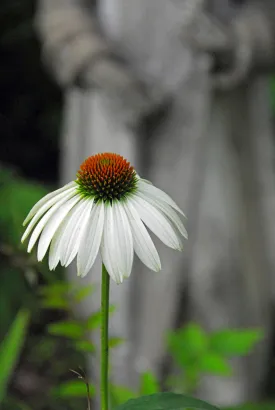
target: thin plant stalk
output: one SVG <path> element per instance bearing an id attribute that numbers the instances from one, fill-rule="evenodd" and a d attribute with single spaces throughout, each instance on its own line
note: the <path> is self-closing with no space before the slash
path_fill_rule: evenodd
<path id="1" fill-rule="evenodd" d="M 108 410 L 109 393 L 108 388 L 108 366 L 109 348 L 108 335 L 109 313 L 109 287 L 110 277 L 103 263 L 102 266 L 102 273 L 101 296 L 101 386 L 100 390 L 101 400 L 101 410 Z"/>

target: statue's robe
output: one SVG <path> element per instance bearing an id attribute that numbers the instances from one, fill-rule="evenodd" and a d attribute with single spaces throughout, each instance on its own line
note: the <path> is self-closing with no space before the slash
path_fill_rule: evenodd
<path id="1" fill-rule="evenodd" d="M 171 99 L 169 106 L 159 115 L 153 116 L 134 131 L 130 131 L 109 111 L 107 96 L 92 88 L 83 89 L 73 86 L 66 88 L 63 132 L 61 144 L 61 181 L 67 182 L 74 178 L 79 165 L 87 156 L 104 151 L 120 153 L 131 161 L 140 174 L 168 193 L 187 214 L 187 227 L 189 234 L 183 253 L 175 252 L 156 240 L 162 263 L 161 273 L 150 272 L 136 260 L 132 276 L 121 285 L 111 284 L 111 301 L 118 307 L 111 319 L 110 335 L 124 338 L 128 341 L 113 352 L 111 374 L 114 383 L 136 389 L 140 372 L 150 368 L 161 378 L 163 374 L 163 363 L 166 357 L 165 335 L 168 330 L 191 319 L 197 321 L 206 329 L 260 327 L 266 332 L 266 337 L 249 358 L 234 360 L 234 375 L 230 378 L 205 377 L 199 389 L 200 396 L 218 404 L 232 404 L 259 397 L 266 371 L 270 344 L 271 304 L 274 270 L 274 223 L 275 219 L 272 127 L 270 112 L 267 75 L 255 75 L 234 89 L 216 91 L 210 88 L 209 56 L 192 50 L 183 40 L 184 22 L 191 18 L 192 10 L 185 7 L 186 0 L 101 0 L 96 8 L 86 0 L 85 16 L 95 14 L 103 36 L 111 40 L 114 50 L 126 60 L 145 84 L 158 84 Z M 218 0 L 209 2 L 209 10 L 226 24 L 239 13 L 245 2 Z M 40 16 L 40 23 L 56 8 L 76 10 L 84 8 L 82 0 L 40 0 L 40 8 L 45 1 L 49 5 Z M 98 290 L 81 307 L 85 313 L 98 309 L 100 294 Z M 100 283 L 100 260 L 85 279 L 87 283 Z M 98 361 L 92 357 L 90 365 L 95 378 L 98 374 Z M 46 42 L 51 31 L 42 30 L 42 41 Z M 75 279 L 75 267 L 68 269 L 69 279 Z M 69 14 L 64 13 L 64 24 L 70 25 Z"/>

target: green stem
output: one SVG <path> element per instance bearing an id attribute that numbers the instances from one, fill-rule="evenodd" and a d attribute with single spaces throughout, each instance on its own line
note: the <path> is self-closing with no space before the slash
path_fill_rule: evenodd
<path id="1" fill-rule="evenodd" d="M 109 396 L 108 387 L 108 353 L 109 348 L 108 343 L 108 333 L 109 311 L 109 286 L 110 278 L 108 273 L 103 263 L 102 266 L 102 273 L 101 296 L 101 410 L 108 410 L 108 400 Z"/>

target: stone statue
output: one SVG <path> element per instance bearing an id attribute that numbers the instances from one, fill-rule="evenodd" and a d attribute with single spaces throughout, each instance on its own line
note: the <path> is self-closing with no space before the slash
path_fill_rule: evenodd
<path id="1" fill-rule="evenodd" d="M 261 326 L 267 334 L 265 340 L 250 357 L 234 361 L 234 377 L 227 379 L 208 377 L 202 380 L 198 394 L 206 400 L 222 405 L 231 405 L 259 398 L 266 370 L 270 344 L 271 310 L 275 263 L 273 247 L 275 240 L 275 203 L 272 144 L 272 129 L 268 96 L 268 74 L 275 65 L 275 10 L 271 0 L 99 0 L 37 0 L 36 27 L 42 43 L 43 60 L 65 92 L 64 124 L 61 145 L 61 182 L 70 181 L 84 158 L 97 152 L 118 152 L 132 162 L 140 174 L 170 194 L 188 216 L 189 239 L 184 252 L 179 255 L 157 243 L 164 269 L 159 273 L 148 272 L 136 261 L 134 275 L 121 286 L 112 286 L 111 298 L 118 308 L 111 321 L 111 335 L 128 339 L 112 356 L 112 378 L 114 383 L 136 388 L 141 372 L 149 368 L 162 378 L 165 356 L 165 332 L 189 319 L 196 320 L 208 330 L 224 327 L 240 327 Z M 95 294 L 81 306 L 81 314 L 99 308 L 99 296 Z M 84 280 L 95 283 L 100 281 L 100 262 Z M 97 359 L 91 362 L 92 377 L 98 378 Z M 67 275 L 73 280 L 76 271 L 70 270 Z"/>

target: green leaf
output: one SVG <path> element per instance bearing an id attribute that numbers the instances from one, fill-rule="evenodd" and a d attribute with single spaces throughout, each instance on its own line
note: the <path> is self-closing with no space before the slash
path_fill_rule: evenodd
<path id="1" fill-rule="evenodd" d="M 114 313 L 116 309 L 115 305 L 111 304 L 109 307 L 109 313 L 110 315 Z"/>
<path id="2" fill-rule="evenodd" d="M 23 276 L 21 271 L 5 263 L 2 257 L 1 270 L 0 302 L 0 344 L 4 339 L 4 337 L 8 331 L 9 328 L 19 310 L 24 304 L 25 301 L 28 300 L 31 306 L 33 304 L 35 297 L 34 295 L 30 293 Z"/>
<path id="3" fill-rule="evenodd" d="M 210 348 L 217 353 L 227 357 L 236 356 L 240 356 L 245 355 L 251 352 L 254 347 L 264 336 L 262 330 L 258 329 L 231 330 L 230 330 L 226 329 L 213 333 L 210 338 Z"/>
<path id="4" fill-rule="evenodd" d="M 81 324 L 76 321 L 69 320 L 67 321 L 62 321 L 54 323 L 52 323 L 47 326 L 48 332 L 52 335 L 70 338 L 77 339 L 79 339 L 84 336 L 85 331 L 82 324 Z"/>
<path id="5" fill-rule="evenodd" d="M 52 296 L 59 297 L 67 297 L 69 291 L 73 289 L 73 285 L 69 284 L 68 282 L 62 281 L 57 281 L 57 282 L 46 285 L 40 288 L 39 293 L 43 296 L 48 296 L 54 297 Z"/>
<path id="6" fill-rule="evenodd" d="M 274 115 L 275 109 L 275 79 L 273 76 L 270 81 L 270 96 L 271 104 L 273 112 L 273 116 Z"/>
<path id="7" fill-rule="evenodd" d="M 54 387 L 51 391 L 51 395 L 55 397 L 63 398 L 82 397 L 87 397 L 87 387 L 84 381 L 82 380 L 72 380 L 74 381 L 69 381 L 61 384 L 58 386 Z M 94 396 L 95 392 L 95 388 L 93 385 L 89 384 L 90 397 Z"/>
<path id="8" fill-rule="evenodd" d="M 160 392 L 160 387 L 157 379 L 153 373 L 149 372 L 146 372 L 141 375 L 141 378 L 140 383 L 141 381 L 140 390 L 140 395 L 145 396 L 143 395 L 148 395 Z"/>
<path id="9" fill-rule="evenodd" d="M 98 311 L 89 316 L 86 322 L 85 326 L 86 330 L 93 330 L 99 328 L 101 324 L 101 311 Z M 109 314 L 111 314 L 115 311 L 115 307 L 112 305 L 110 305 L 109 310 Z"/>
<path id="10" fill-rule="evenodd" d="M 4 400 L 3 404 L 4 406 L 2 407 L 6 410 L 32 410 L 27 404 L 22 401 L 12 397 L 8 397 Z"/>
<path id="11" fill-rule="evenodd" d="M 274 410 L 275 408 L 275 402 L 271 403 L 262 403 L 246 404 L 234 407 L 232 407 L 224 409 L 225 410 Z"/>
<path id="12" fill-rule="evenodd" d="M 120 405 L 126 401 L 127 401 L 133 398 L 137 397 L 137 394 L 129 389 L 125 387 L 121 386 L 111 385 L 110 387 L 110 391 L 111 397 L 112 407 L 115 407 Z"/>
<path id="13" fill-rule="evenodd" d="M 9 170 L 0 168 L 1 197 L 0 195 L 0 229 L 5 238 L 8 243 L 13 245 L 18 248 L 20 243 L 20 238 L 24 230 L 22 223 L 32 206 L 46 193 L 45 189 L 38 185 L 27 182 L 13 175 Z"/>
<path id="14" fill-rule="evenodd" d="M 55 296 L 50 296 L 41 301 L 41 306 L 46 309 L 52 309 L 69 310 L 69 303 L 68 301 L 64 299 L 54 295 Z"/>
<path id="15" fill-rule="evenodd" d="M 0 403 L 2 402 L 6 394 L 7 387 L 12 373 L 16 365 L 19 355 L 24 343 L 27 328 L 29 321 L 30 316 L 28 311 L 24 310 L 20 310 L 17 315 L 10 328 L 8 333 L 3 341 L 0 346 Z"/>
<path id="16" fill-rule="evenodd" d="M 192 364 L 206 352 L 208 348 L 208 337 L 201 327 L 194 323 L 190 323 L 190 324 L 181 329 L 176 332 L 172 332 L 168 334 L 168 349 L 171 354 L 175 360 L 180 366 L 184 368 Z"/>
<path id="17" fill-rule="evenodd" d="M 110 338 L 109 341 L 109 348 L 114 348 L 118 346 L 119 346 L 124 343 L 124 340 L 122 338 L 114 337 L 112 338 Z"/>
<path id="18" fill-rule="evenodd" d="M 88 317 L 88 318 L 85 325 L 86 330 L 93 330 L 99 328 L 101 324 L 101 311 L 94 313 Z"/>
<path id="19" fill-rule="evenodd" d="M 57 345 L 56 341 L 53 337 L 49 336 L 42 335 L 37 337 L 32 336 L 32 344 L 33 342 L 32 353 L 30 360 L 29 358 L 30 364 L 34 363 L 33 364 L 37 366 L 42 362 L 51 360 L 56 354 Z"/>
<path id="20" fill-rule="evenodd" d="M 190 397 L 179 394 L 171 393 L 159 393 L 151 395 L 139 397 L 134 399 L 132 399 L 121 405 L 114 410 L 185 410 L 189 409 L 202 410 L 219 410 L 218 408 L 200 400 Z"/>
<path id="21" fill-rule="evenodd" d="M 209 373 L 211 374 L 225 376 L 229 376 L 232 374 L 232 370 L 226 359 L 219 355 L 215 353 L 211 352 L 206 352 L 201 358 L 198 364 L 198 367 L 201 372 Z"/>
<path id="22" fill-rule="evenodd" d="M 94 344 L 87 340 L 79 340 L 81 341 L 76 341 L 74 344 L 75 348 L 79 351 L 87 353 L 93 353 L 95 352 L 95 348 Z"/>
<path id="23" fill-rule="evenodd" d="M 76 289 L 76 290 L 73 296 L 74 301 L 77 303 L 79 303 L 89 296 L 90 296 L 94 289 L 94 286 L 92 285 L 86 285 Z"/>

